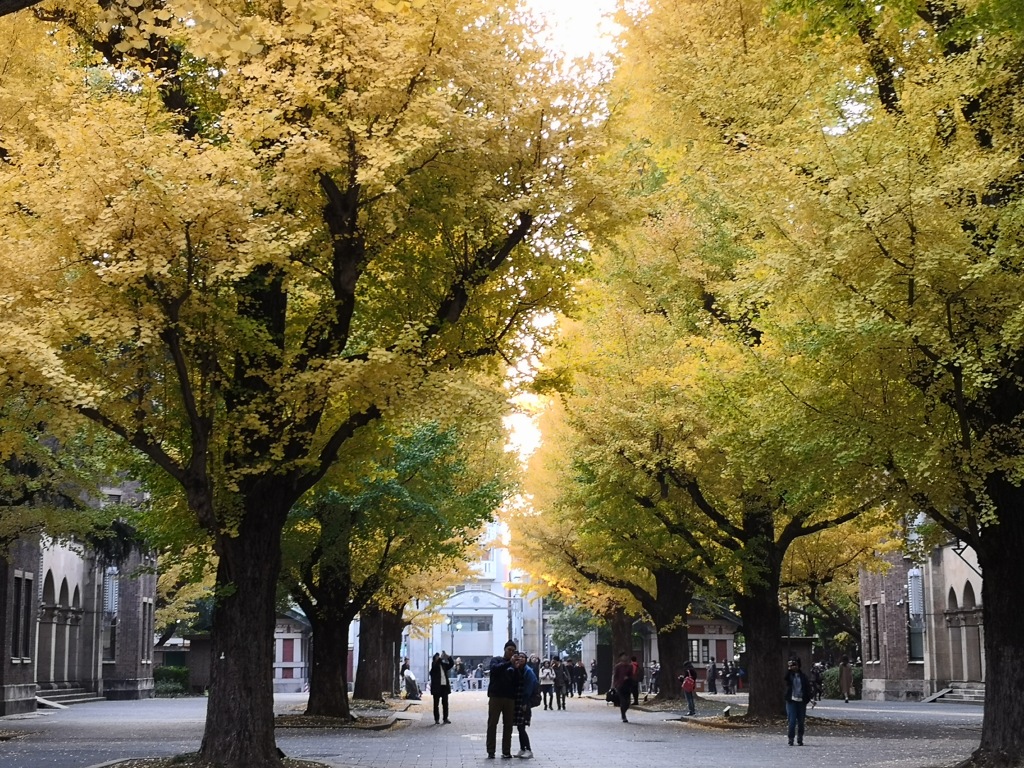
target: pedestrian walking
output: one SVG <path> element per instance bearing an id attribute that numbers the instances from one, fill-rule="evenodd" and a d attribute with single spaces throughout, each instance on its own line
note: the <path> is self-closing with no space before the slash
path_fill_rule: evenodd
<path id="1" fill-rule="evenodd" d="M 535 695 L 539 695 L 539 683 L 532 669 L 527 662 L 527 656 L 522 653 L 517 653 L 513 658 L 513 665 L 515 672 L 515 710 L 514 721 L 518 731 L 520 750 L 516 757 L 523 759 L 529 759 L 533 757 L 530 740 L 527 731 L 531 721 L 531 715 Z"/>
<path id="2" fill-rule="evenodd" d="M 696 714 L 695 707 L 695 699 L 694 694 L 696 690 L 696 671 L 691 662 L 687 662 L 684 673 L 680 678 L 682 691 L 686 699 L 688 707 L 687 716 L 693 716 Z"/>
<path id="3" fill-rule="evenodd" d="M 497 735 L 497 725 L 500 718 L 502 725 L 502 758 L 512 758 L 511 745 L 515 713 L 515 672 L 512 662 L 512 657 L 517 651 L 516 643 L 510 640 L 505 644 L 502 656 L 493 657 L 489 663 L 488 703 L 488 715 L 486 735 L 486 749 L 488 758 L 495 758 Z"/>
<path id="4" fill-rule="evenodd" d="M 546 710 L 553 710 L 553 704 L 554 682 L 555 675 L 550 661 L 546 660 L 542 662 L 540 670 L 539 681 L 542 698 L 543 708 Z"/>
<path id="5" fill-rule="evenodd" d="M 560 660 L 556 658 L 552 662 L 552 667 L 554 674 L 554 688 L 556 707 L 559 710 L 566 710 L 566 696 L 569 685 L 569 676 L 566 666 L 561 664 Z"/>
<path id="6" fill-rule="evenodd" d="M 640 688 L 644 677 L 643 670 L 643 665 L 639 663 L 636 656 L 631 656 L 632 676 L 632 701 L 633 705 L 638 705 Z"/>
<path id="7" fill-rule="evenodd" d="M 433 712 L 435 724 L 441 724 L 441 714 L 443 710 L 443 724 L 449 724 L 449 695 L 451 691 L 451 685 L 449 673 L 455 663 L 446 652 L 442 651 L 433 655 L 429 673 L 430 689 L 433 701 Z"/>
<path id="8" fill-rule="evenodd" d="M 853 671 L 847 656 L 843 655 L 840 659 L 838 676 L 839 682 L 840 693 L 843 697 L 845 702 L 849 703 L 849 698 L 853 693 Z"/>
<path id="9" fill-rule="evenodd" d="M 815 707 L 817 702 L 820 701 L 823 688 L 823 677 L 820 663 L 816 663 L 812 665 L 809 677 L 811 682 L 813 694 L 811 701 L 812 710 Z"/>
<path id="10" fill-rule="evenodd" d="M 581 658 L 576 667 L 576 673 L 575 683 L 577 690 L 577 695 L 582 698 L 585 692 L 588 677 L 588 673 Z"/>
<path id="11" fill-rule="evenodd" d="M 467 677 L 467 668 L 460 656 L 454 660 L 454 666 L 453 670 L 455 678 L 455 684 L 453 690 L 456 692 L 462 692 L 468 690 Z"/>
<path id="12" fill-rule="evenodd" d="M 712 657 L 706 671 L 707 692 L 710 694 L 717 694 L 717 678 L 718 670 L 715 662 L 715 658 Z"/>
<path id="13" fill-rule="evenodd" d="M 788 724 L 788 745 L 793 746 L 795 735 L 797 746 L 803 746 L 807 703 L 811 700 L 812 692 L 810 680 L 802 671 L 799 659 L 795 658 L 789 660 L 785 677 L 786 689 L 786 704 Z"/>
<path id="14" fill-rule="evenodd" d="M 628 724 L 627 713 L 631 701 L 634 682 L 632 676 L 633 667 L 625 652 L 619 654 L 619 660 L 613 670 L 612 687 L 616 689 L 622 722 Z"/>
<path id="15" fill-rule="evenodd" d="M 567 677 L 567 694 L 569 698 L 574 697 L 575 693 L 576 666 L 574 659 L 568 658 L 562 667 Z"/>

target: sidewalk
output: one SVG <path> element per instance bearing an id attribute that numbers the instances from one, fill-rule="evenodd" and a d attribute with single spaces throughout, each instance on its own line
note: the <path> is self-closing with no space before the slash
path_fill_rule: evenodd
<path id="1" fill-rule="evenodd" d="M 642 704 L 628 712 L 630 723 L 621 723 L 617 709 L 594 696 L 568 699 L 566 711 L 535 711 L 530 732 L 536 767 L 589 768 L 598 765 L 643 765 L 647 768 L 698 766 L 705 768 L 763 768 L 793 764 L 841 768 L 948 768 L 967 757 L 978 744 L 982 711 L 978 706 L 823 701 L 809 715 L 804 748 L 786 746 L 785 725 L 749 729 L 716 718 L 726 705 L 739 708 L 746 696 L 700 696 L 698 718 L 681 718 L 682 711 L 657 711 Z M 157 699 L 133 702 L 98 702 L 26 717 L 0 718 L 0 730 L 22 732 L 20 737 L 0 742 L 0 765 L 8 768 L 88 768 L 131 757 L 172 755 L 196 750 L 202 738 L 206 699 Z M 485 760 L 486 693 L 474 691 L 451 694 L 450 725 L 434 726 L 429 696 L 396 716 L 387 730 L 278 728 L 277 743 L 288 756 L 315 761 L 337 768 L 497 768 L 502 762 Z M 277 696 L 277 711 L 291 712 L 305 700 L 302 693 Z M 513 736 L 513 752 L 518 751 L 518 740 Z"/>

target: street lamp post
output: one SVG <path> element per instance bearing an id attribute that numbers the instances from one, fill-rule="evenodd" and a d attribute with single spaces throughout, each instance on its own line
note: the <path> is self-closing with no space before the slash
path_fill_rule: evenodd
<path id="1" fill-rule="evenodd" d="M 448 626 L 451 638 L 451 647 L 450 654 L 454 660 L 454 636 L 456 631 L 461 631 L 462 625 L 461 621 L 453 621 L 453 616 L 448 616 L 446 623 Z"/>

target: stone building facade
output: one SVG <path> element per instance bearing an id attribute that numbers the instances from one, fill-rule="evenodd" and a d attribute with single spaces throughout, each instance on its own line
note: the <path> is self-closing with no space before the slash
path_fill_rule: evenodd
<path id="1" fill-rule="evenodd" d="M 104 562 L 98 554 L 79 542 L 59 542 L 42 535 L 19 539 L 0 562 L 0 639 L 0 716 L 35 711 L 37 698 L 59 697 L 73 691 L 113 699 L 145 699 L 153 694 L 153 647 L 156 589 L 156 562 L 153 554 L 132 550 L 126 559 L 116 565 Z M 108 502 L 122 502 L 123 489 L 106 489 Z"/>

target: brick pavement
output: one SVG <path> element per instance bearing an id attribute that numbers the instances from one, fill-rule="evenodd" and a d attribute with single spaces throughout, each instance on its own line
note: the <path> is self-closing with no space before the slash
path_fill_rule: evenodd
<path id="1" fill-rule="evenodd" d="M 672 713 L 630 709 L 628 725 L 620 722 L 617 709 L 593 698 L 569 699 L 567 712 L 537 710 L 530 732 L 536 767 L 591 768 L 595 765 L 722 768 L 760 768 L 789 765 L 872 768 L 942 768 L 955 765 L 977 747 L 982 709 L 966 706 L 824 702 L 810 714 L 804 748 L 786 746 L 784 723 L 769 729 L 726 729 L 681 721 Z M 84 768 L 131 756 L 166 755 L 195 750 L 201 740 L 204 699 L 92 703 L 30 719 L 0 719 L 0 729 L 29 731 L 29 736 L 0 743 L 0 764 L 5 768 Z M 451 695 L 451 725 L 435 726 L 429 697 L 411 707 L 397 727 L 382 731 L 279 729 L 277 741 L 287 755 L 323 762 L 335 768 L 497 768 L 511 761 L 485 760 L 486 695 L 476 691 Z M 706 697 L 701 710 L 716 713 L 727 703 L 741 703 L 743 697 Z M 294 707 L 296 698 L 280 697 L 280 708 Z M 518 751 L 518 739 L 513 735 L 513 751 Z"/>

